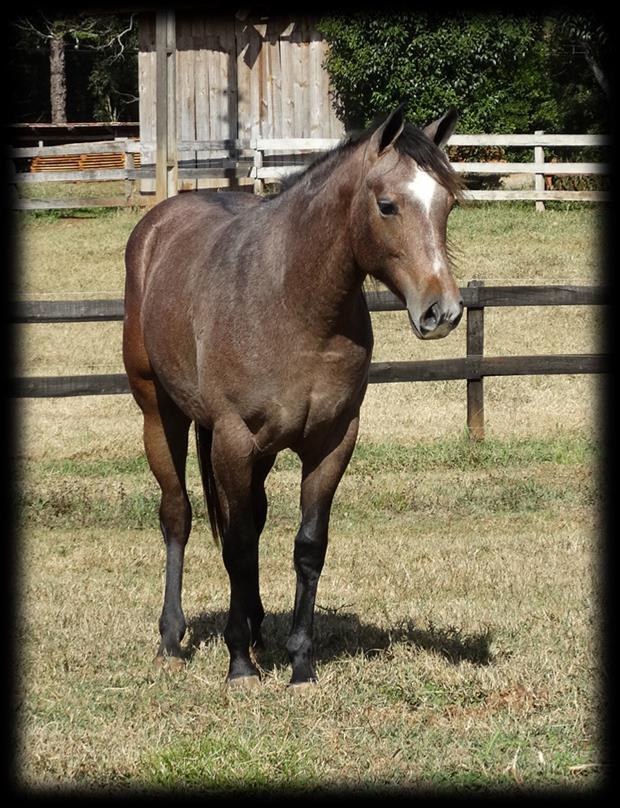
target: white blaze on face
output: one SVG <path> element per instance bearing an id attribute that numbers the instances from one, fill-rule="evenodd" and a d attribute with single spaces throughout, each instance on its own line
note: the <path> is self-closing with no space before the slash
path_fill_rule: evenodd
<path id="1" fill-rule="evenodd" d="M 437 236 L 430 213 L 433 199 L 439 187 L 438 183 L 429 173 L 418 167 L 413 180 L 407 183 L 407 187 L 409 192 L 413 198 L 421 207 L 428 219 L 428 244 L 432 262 L 432 269 L 438 275 L 444 266 L 441 250 L 437 242 Z"/>
<path id="2" fill-rule="evenodd" d="M 434 178 L 428 173 L 422 169 L 418 168 L 413 180 L 408 183 L 409 190 L 414 199 L 420 203 L 427 214 L 429 214 L 433 197 L 437 189 L 438 184 Z"/>

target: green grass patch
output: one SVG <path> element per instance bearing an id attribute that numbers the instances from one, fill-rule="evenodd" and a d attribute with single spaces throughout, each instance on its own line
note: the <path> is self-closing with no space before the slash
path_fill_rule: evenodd
<path id="1" fill-rule="evenodd" d="M 63 219 L 76 220 L 89 220 L 94 219 L 109 220 L 113 221 L 118 219 L 120 209 L 112 207 L 83 207 L 81 208 L 71 208 L 40 210 L 26 210 L 17 212 L 18 220 L 21 226 L 26 226 L 31 223 L 33 224 L 40 223 L 44 224 L 49 223 L 53 223 Z"/>
<path id="2" fill-rule="evenodd" d="M 580 434 L 560 434 L 545 438 L 517 438 L 513 439 L 487 438 L 483 441 L 470 440 L 465 434 L 457 439 L 444 439 L 413 444 L 359 442 L 346 472 L 361 475 L 380 471 L 393 473 L 448 469 L 484 469 L 516 467 L 534 463 L 548 463 L 566 465 L 589 463 L 596 460 L 600 447 L 598 442 L 589 436 Z M 36 469 L 45 476 L 107 477 L 141 475 L 149 472 L 145 455 L 130 458 L 65 459 L 36 461 Z M 292 471 L 300 469 L 300 460 L 291 450 L 285 450 L 278 455 L 274 469 L 278 471 Z M 192 475 L 198 469 L 194 454 L 191 450 L 188 457 L 188 474 Z"/>
<path id="3" fill-rule="evenodd" d="M 442 440 L 423 442 L 410 446 L 399 444 L 383 444 L 363 443 L 356 447 L 349 469 L 351 473 L 368 473 L 373 471 L 412 472 L 446 469 L 486 469 L 515 467 L 530 464 L 547 463 L 568 465 L 592 462 L 595 458 L 598 448 L 597 442 L 584 435 L 558 435 L 548 438 L 524 438 L 508 440 L 488 438 L 483 441 L 474 441 L 463 435 L 459 440 Z"/>
<path id="4" fill-rule="evenodd" d="M 144 763 L 145 776 L 154 787 L 167 788 L 193 788 L 208 792 L 262 791 L 316 788 L 320 783 L 320 774 L 312 769 L 312 758 L 307 740 L 293 736 L 283 738 L 275 745 L 265 743 L 260 734 L 224 736 L 216 731 L 207 733 L 197 740 L 180 744 L 175 744 L 147 758 Z"/>
<path id="5" fill-rule="evenodd" d="M 44 460 L 38 462 L 37 466 L 44 475 L 63 477 L 69 475 L 91 478 L 105 478 L 115 476 L 129 476 L 145 474 L 149 469 L 145 454 L 131 458 L 122 458 L 89 460 L 77 459 Z"/>
<path id="6" fill-rule="evenodd" d="M 487 440 L 479 443 L 468 439 L 434 441 L 405 446 L 395 443 L 360 443 L 356 448 L 332 510 L 335 523 L 352 524 L 411 514 L 431 516 L 441 512 L 459 514 L 542 512 L 557 509 L 588 507 L 600 501 L 595 465 L 598 454 L 598 443 L 581 435 L 559 435 L 543 439 Z M 159 490 L 143 455 L 131 458 L 107 459 L 68 459 L 21 463 L 15 483 L 15 494 L 21 523 L 43 526 L 108 526 L 147 528 L 158 524 Z M 271 524 L 287 524 L 298 519 L 300 461 L 291 451 L 281 452 L 268 482 Z M 192 452 L 188 462 L 188 490 L 195 518 L 200 523 L 206 518 L 196 458 Z"/>

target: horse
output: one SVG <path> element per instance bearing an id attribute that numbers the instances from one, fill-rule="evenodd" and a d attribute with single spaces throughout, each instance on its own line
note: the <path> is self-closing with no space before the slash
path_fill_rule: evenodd
<path id="1" fill-rule="evenodd" d="M 159 623 L 160 641 L 155 661 L 175 668 L 185 664 L 181 644 L 186 628 L 181 596 L 184 555 L 193 517 L 184 479 L 190 427 L 194 422 L 198 460 L 210 527 L 220 547 L 230 584 L 230 602 L 224 636 L 229 654 L 228 685 L 253 688 L 261 679 L 256 655 L 264 648 L 260 627 L 265 613 L 259 591 L 258 545 L 267 515 L 266 479 L 279 452 L 288 447 L 301 460 L 301 522 L 294 541 L 295 594 L 292 624 L 286 645 L 292 671 L 290 687 L 302 687 L 317 682 L 312 637 L 316 592 L 325 557 L 332 500 L 355 446 L 373 344 L 371 322 L 362 287 L 367 275 L 386 285 L 405 305 L 413 334 L 423 340 L 445 337 L 460 321 L 464 304 L 451 272 L 446 244 L 447 218 L 463 187 L 443 151 L 458 119 L 453 107 L 423 129 L 405 121 L 401 104 L 380 123 L 349 136 L 289 181 L 279 194 L 261 197 L 241 192 L 194 191 L 178 195 L 156 204 L 138 223 L 127 241 L 123 355 L 130 388 L 143 416 L 143 439 L 148 464 L 161 490 L 159 516 L 166 552 L 164 601 Z"/>

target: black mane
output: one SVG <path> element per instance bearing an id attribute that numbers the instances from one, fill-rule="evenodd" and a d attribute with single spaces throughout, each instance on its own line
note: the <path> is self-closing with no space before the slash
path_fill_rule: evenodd
<path id="1" fill-rule="evenodd" d="M 444 152 L 418 128 L 406 122 L 403 131 L 394 144 L 397 151 L 410 157 L 423 169 L 433 175 L 435 179 L 456 197 L 461 198 L 464 187 L 462 180 L 452 168 Z M 280 194 L 297 185 L 310 175 L 323 174 L 332 170 L 335 164 L 354 148 L 370 139 L 380 124 L 376 124 L 365 130 L 351 133 L 347 136 L 334 148 L 322 154 L 306 167 L 284 178 L 281 182 Z"/>

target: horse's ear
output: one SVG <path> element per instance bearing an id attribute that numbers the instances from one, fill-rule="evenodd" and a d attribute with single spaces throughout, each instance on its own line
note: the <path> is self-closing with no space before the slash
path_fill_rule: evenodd
<path id="1" fill-rule="evenodd" d="M 444 115 L 422 129 L 424 134 L 440 148 L 444 146 L 451 136 L 455 128 L 457 122 L 458 116 L 457 110 L 453 107 L 449 107 Z"/>
<path id="2" fill-rule="evenodd" d="M 403 104 L 400 104 L 396 109 L 391 112 L 384 122 L 373 134 L 370 143 L 376 154 L 380 155 L 394 143 L 403 131 L 405 121 L 403 115 Z"/>

